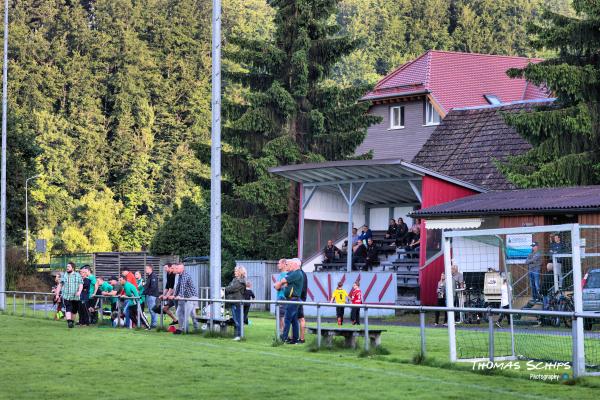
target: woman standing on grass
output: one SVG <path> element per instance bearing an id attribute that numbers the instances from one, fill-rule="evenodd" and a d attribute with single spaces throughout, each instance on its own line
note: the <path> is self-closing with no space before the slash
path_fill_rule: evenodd
<path id="1" fill-rule="evenodd" d="M 243 300 L 246 289 L 246 278 L 247 272 L 244 266 L 239 265 L 234 268 L 234 277 L 230 284 L 225 289 L 226 298 L 230 300 Z M 241 324 L 244 322 L 241 318 L 241 309 L 240 304 L 233 303 L 231 306 L 232 315 L 235 325 L 235 337 L 233 340 L 237 341 L 241 340 Z"/>
<path id="2" fill-rule="evenodd" d="M 445 275 L 443 272 L 440 277 L 440 281 L 438 282 L 437 289 L 437 307 L 446 307 L 446 286 Z M 439 324 L 440 311 L 435 311 L 435 321 L 434 326 L 438 326 Z M 444 326 L 447 326 L 447 313 L 444 312 Z"/>

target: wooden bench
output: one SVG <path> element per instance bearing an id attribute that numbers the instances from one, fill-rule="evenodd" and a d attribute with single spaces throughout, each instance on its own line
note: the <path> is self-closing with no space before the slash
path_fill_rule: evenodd
<path id="1" fill-rule="evenodd" d="M 326 344 L 328 346 L 332 346 L 333 338 L 336 336 L 341 336 L 345 338 L 345 346 L 351 348 L 355 349 L 358 336 L 359 337 L 364 337 L 365 335 L 364 329 L 342 328 L 337 327 L 333 328 L 325 328 L 321 327 L 321 336 L 325 338 Z M 369 329 L 369 336 L 371 347 L 379 347 L 381 343 L 381 334 L 387 331 L 382 329 Z M 308 331 L 313 334 L 318 334 L 318 329 L 315 327 L 307 327 Z"/>

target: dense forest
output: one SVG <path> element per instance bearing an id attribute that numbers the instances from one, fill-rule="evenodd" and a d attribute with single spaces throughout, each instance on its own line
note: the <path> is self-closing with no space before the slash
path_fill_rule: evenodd
<path id="1" fill-rule="evenodd" d="M 50 254 L 102 251 L 150 249 L 154 252 L 203 255 L 208 253 L 208 218 L 210 163 L 210 1 L 180 0 L 22 0 L 10 4 L 9 83 L 8 235 L 11 245 L 24 245 L 24 179 L 42 173 L 30 183 L 30 222 L 33 238 L 47 238 Z M 372 120 L 360 117 L 366 108 L 354 102 L 371 85 L 394 68 L 430 49 L 549 57 L 556 49 L 532 46 L 526 26 L 540 22 L 545 8 L 566 15 L 571 15 L 570 0 L 345 0 L 335 1 L 223 0 L 224 66 L 224 154 L 223 243 L 226 262 L 238 257 L 270 258 L 294 253 L 295 226 L 288 211 L 295 207 L 294 187 L 267 174 L 267 168 L 276 164 L 351 157 Z M 333 115 L 358 115 L 351 126 L 334 129 Z M 316 57 L 313 50 L 331 49 L 330 55 Z M 286 14 L 290 7 L 297 7 L 305 14 Z M 298 78 L 292 83 L 280 84 L 288 77 Z M 47 262 L 47 256 L 37 256 L 36 262 Z M 260 79 L 259 74 L 268 72 L 268 79 Z"/>

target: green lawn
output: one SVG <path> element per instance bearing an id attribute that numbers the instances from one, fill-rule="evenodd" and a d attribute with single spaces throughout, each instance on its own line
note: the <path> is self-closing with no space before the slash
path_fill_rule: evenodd
<path id="1" fill-rule="evenodd" d="M 462 398 L 482 395 L 487 399 L 525 398 L 538 399 L 557 399 L 561 398 L 596 399 L 600 390 L 600 378 L 587 378 L 573 386 L 532 381 L 524 371 L 491 375 L 483 375 L 471 371 L 468 365 L 452 368 L 416 365 L 409 362 L 418 349 L 419 333 L 417 328 L 389 327 L 383 338 L 383 346 L 390 354 L 359 358 L 361 352 L 337 348 L 315 352 L 308 351 L 309 346 L 272 346 L 274 321 L 263 314 L 251 315 L 252 325 L 246 330 L 247 341 L 235 342 L 225 338 L 207 338 L 200 335 L 173 335 L 165 333 L 91 327 L 67 330 L 65 323 L 37 318 L 0 315 L 0 397 L 10 399 L 35 398 L 80 398 L 84 395 L 99 398 L 130 399 L 134 398 L 171 399 L 186 398 L 221 399 L 260 399 L 269 397 L 301 399 L 339 399 L 345 397 L 365 399 L 396 399 Z M 447 332 L 442 329 L 428 329 L 428 353 L 433 364 L 442 364 L 447 358 Z"/>

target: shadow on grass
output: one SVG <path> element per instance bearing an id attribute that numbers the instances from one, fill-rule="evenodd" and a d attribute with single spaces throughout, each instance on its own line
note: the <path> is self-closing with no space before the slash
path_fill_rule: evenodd
<path id="1" fill-rule="evenodd" d="M 346 347 L 344 339 L 338 340 L 334 339 L 330 345 L 322 343 L 320 348 L 318 347 L 316 338 L 314 339 L 307 345 L 306 350 L 311 353 L 324 352 L 348 352 L 355 353 L 363 347 L 358 342 L 356 349 Z M 382 356 L 386 356 L 392 354 L 389 350 L 382 346 L 372 347 L 368 350 L 363 349 L 358 352 L 357 356 L 361 358 L 370 358 Z"/>

